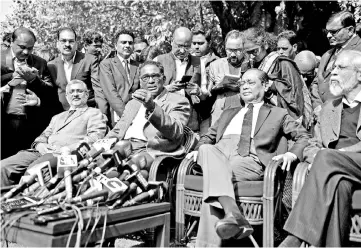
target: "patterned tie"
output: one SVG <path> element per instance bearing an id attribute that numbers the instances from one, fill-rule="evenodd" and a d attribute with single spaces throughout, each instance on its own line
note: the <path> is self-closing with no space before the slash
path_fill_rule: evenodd
<path id="1" fill-rule="evenodd" d="M 128 81 L 130 84 L 130 73 L 128 60 L 125 59 L 124 62 L 125 69 L 127 76 Z"/>
<path id="2" fill-rule="evenodd" d="M 237 151 L 240 156 L 244 157 L 249 155 L 250 154 L 251 136 L 252 127 L 253 111 L 253 107 L 254 107 L 252 103 L 248 104 L 248 110 L 244 117 L 242 126 L 242 130 L 239 143 L 238 142 L 238 147 Z"/>
<path id="3" fill-rule="evenodd" d="M 69 112 L 67 118 L 66 117 L 65 122 L 77 111 L 75 110 L 69 110 Z"/>

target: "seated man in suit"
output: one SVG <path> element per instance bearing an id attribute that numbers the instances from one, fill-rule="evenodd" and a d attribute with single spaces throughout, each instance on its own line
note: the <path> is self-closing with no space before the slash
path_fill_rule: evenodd
<path id="1" fill-rule="evenodd" d="M 141 88 L 134 92 L 132 96 L 133 99 L 128 102 L 121 118 L 113 129 L 108 134 L 105 138 L 117 138 L 120 140 L 127 140 L 131 142 L 133 154 L 145 151 L 154 157 L 164 154 L 173 155 L 175 156 L 184 154 L 184 147 L 182 146 L 183 138 L 183 130 L 189 119 L 190 113 L 190 105 L 187 99 L 179 94 L 170 92 L 165 89 L 164 84 L 165 79 L 163 66 L 159 62 L 151 61 L 145 61 L 140 68 L 140 78 Z"/>
<path id="2" fill-rule="evenodd" d="M 78 51 L 77 50 L 77 36 L 75 30 L 69 27 L 62 27 L 57 32 L 57 47 L 60 52 L 60 56 L 48 63 L 48 66 L 52 80 L 57 87 L 59 99 L 62 105 L 64 110 L 68 110 L 70 106 L 66 98 L 66 85 L 72 80 L 76 79 L 84 82 L 89 90 L 88 107 L 95 107 L 102 104 L 97 101 L 101 101 L 103 96 L 99 82 L 98 71 L 98 62 L 96 57 L 90 54 L 84 54 Z"/>
<path id="3" fill-rule="evenodd" d="M 237 238 L 244 238 L 252 233 L 253 229 L 241 213 L 236 203 L 233 183 L 238 182 L 263 179 L 264 168 L 273 160 L 283 159 L 282 169 L 290 169 L 291 163 L 297 160 L 303 161 L 302 153 L 310 136 L 305 129 L 288 114 L 287 110 L 269 105 L 264 104 L 264 95 L 267 88 L 268 78 L 266 73 L 258 69 L 250 69 L 243 74 L 240 84 L 240 94 L 245 106 L 225 110 L 216 122 L 200 140 L 195 150 L 187 155 L 187 159 L 196 159 L 203 170 L 203 200 L 200 221 L 198 230 L 196 247 L 213 246 L 221 246 L 222 239 Z M 282 136 L 296 141 L 288 151 L 279 147 Z"/>
<path id="4" fill-rule="evenodd" d="M 104 108 L 100 108 L 103 113 L 107 115 L 111 124 L 110 126 L 114 127 L 114 126 L 122 115 L 126 104 L 130 99 L 132 93 L 139 88 L 138 62 L 131 59 L 130 57 L 134 49 L 134 34 L 128 30 L 121 30 L 116 35 L 115 39 L 116 43 L 115 46 L 117 51 L 115 56 L 112 58 L 107 58 L 100 63 L 100 74 L 99 74 L 101 86 L 106 100 L 106 105 L 103 104 Z"/>
<path id="5" fill-rule="evenodd" d="M 33 149 L 19 151 L 18 153 L 1 161 L 1 187 L 17 184 L 27 168 L 53 157 L 51 154 L 60 154 L 60 149 L 65 146 L 74 151 L 81 142 L 87 142 L 89 145 L 99 139 L 103 138 L 106 132 L 106 117 L 101 113 L 99 109 L 92 108 L 87 106 L 87 101 L 89 94 L 85 83 L 79 80 L 71 80 L 66 87 L 66 97 L 70 105 L 70 109 L 54 116 L 48 126 L 40 136 L 36 138 L 31 147 Z M 2 145 L 7 145 L 4 139 Z"/>
<path id="6" fill-rule="evenodd" d="M 315 130 L 315 137 L 309 143 L 304 152 L 305 160 L 312 165 L 311 169 L 294 207 L 285 225 L 284 229 L 291 234 L 281 245 L 281 247 L 299 247 L 303 241 L 317 247 L 333 246 L 340 247 L 347 246 L 348 235 L 350 230 L 350 209 L 353 190 L 361 187 L 361 135 L 359 127 L 361 123 L 360 115 L 361 89 L 361 52 L 353 50 L 344 50 L 336 57 L 335 66 L 331 73 L 330 82 L 330 92 L 337 98 L 331 101 L 326 102 L 322 107 Z"/>

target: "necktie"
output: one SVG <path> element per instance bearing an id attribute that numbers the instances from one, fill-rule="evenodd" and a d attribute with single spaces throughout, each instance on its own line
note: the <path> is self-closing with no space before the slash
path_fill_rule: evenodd
<path id="1" fill-rule="evenodd" d="M 127 60 L 124 60 L 125 71 L 126 71 L 128 81 L 130 82 L 130 74 L 129 65 Z"/>
<path id="2" fill-rule="evenodd" d="M 251 138 L 252 125 L 253 113 L 253 104 L 250 103 L 248 106 L 248 110 L 244 117 L 242 126 L 242 130 L 240 140 L 238 144 L 238 149 L 237 151 L 239 155 L 244 157 L 249 155 L 250 150 Z"/>
<path id="3" fill-rule="evenodd" d="M 75 110 L 69 110 L 69 112 L 67 118 L 66 117 L 65 122 L 77 111 Z"/>

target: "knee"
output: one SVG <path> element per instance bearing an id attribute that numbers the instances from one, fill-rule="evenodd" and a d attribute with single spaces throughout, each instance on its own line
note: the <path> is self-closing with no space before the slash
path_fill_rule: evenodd
<path id="1" fill-rule="evenodd" d="M 318 160 L 326 161 L 330 161 L 330 160 L 332 161 L 335 155 L 336 153 L 337 155 L 337 151 L 333 149 L 324 149 L 319 151 L 318 151 L 315 158 L 314 163 L 317 163 Z"/>
<path id="2" fill-rule="evenodd" d="M 346 195 L 350 195 L 351 197 L 352 189 L 352 182 L 351 182 L 347 180 L 341 180 L 338 185 L 337 189 L 338 193 L 344 196 Z"/>
<path id="3" fill-rule="evenodd" d="M 199 153 L 200 154 L 205 152 L 208 151 L 214 147 L 213 145 L 209 144 L 204 144 L 200 146 L 198 151 Z"/>

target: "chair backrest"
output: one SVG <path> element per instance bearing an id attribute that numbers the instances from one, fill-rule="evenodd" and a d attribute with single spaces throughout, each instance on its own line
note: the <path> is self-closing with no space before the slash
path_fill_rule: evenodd
<path id="1" fill-rule="evenodd" d="M 184 126 L 184 145 L 183 143 L 185 150 L 185 154 L 187 154 L 192 150 L 193 150 L 198 142 L 197 137 L 197 136 L 188 126 Z"/>

